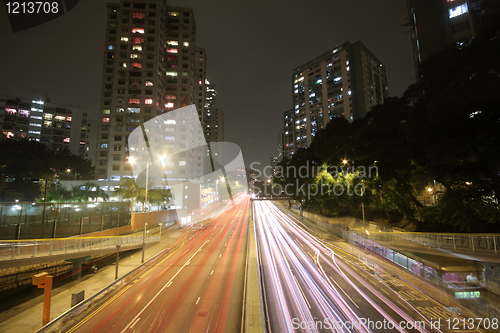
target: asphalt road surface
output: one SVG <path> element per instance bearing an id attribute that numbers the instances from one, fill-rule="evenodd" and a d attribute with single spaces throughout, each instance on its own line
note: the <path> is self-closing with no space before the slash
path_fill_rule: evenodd
<path id="1" fill-rule="evenodd" d="M 187 230 L 178 245 L 107 296 L 73 319 L 71 327 L 67 327 L 63 332 L 103 332 L 107 333 L 162 332 L 239 332 L 241 328 L 245 264 L 246 260 L 248 222 L 249 218 L 249 196 L 240 196 L 221 215 L 200 227 L 196 226 Z"/>

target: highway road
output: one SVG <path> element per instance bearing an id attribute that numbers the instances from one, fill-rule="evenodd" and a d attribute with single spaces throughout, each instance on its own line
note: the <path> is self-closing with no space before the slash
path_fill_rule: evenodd
<path id="1" fill-rule="evenodd" d="M 271 332 L 450 332 L 446 320 L 456 317 L 441 306 L 418 291 L 393 278 L 377 276 L 355 258 L 311 235 L 299 221 L 286 215 L 272 203 L 265 201 L 254 201 L 253 205 L 260 264 L 262 268 L 265 297 L 267 305 L 268 327 Z"/>
<path id="2" fill-rule="evenodd" d="M 187 230 L 177 245 L 169 252 L 159 258 L 152 264 L 101 301 L 96 303 L 71 321 L 72 326 L 66 328 L 64 332 L 83 332 L 87 333 L 104 332 L 130 333 L 137 332 L 240 332 L 241 324 L 249 215 L 249 196 L 240 196 L 221 215 L 202 226 L 197 225 Z"/>

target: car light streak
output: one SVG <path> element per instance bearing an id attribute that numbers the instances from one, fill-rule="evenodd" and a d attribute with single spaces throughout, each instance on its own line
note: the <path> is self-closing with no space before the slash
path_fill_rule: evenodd
<path id="1" fill-rule="evenodd" d="M 333 270 L 385 320 L 393 325 L 394 329 L 403 332 L 408 332 L 399 326 L 397 319 L 402 319 L 408 322 L 416 320 L 357 274 L 345 264 L 335 258 L 335 250 L 330 247 L 331 245 L 313 236 L 305 225 L 287 216 L 271 203 L 254 201 L 254 215 L 258 245 L 261 253 L 261 263 L 268 302 L 270 320 L 273 330 L 286 331 L 298 331 L 290 327 L 292 317 L 302 322 L 316 322 L 320 316 L 341 323 L 361 323 L 357 327 L 333 326 L 331 330 L 337 332 L 373 332 L 366 326 L 362 325 L 364 317 L 359 311 L 359 306 L 337 282 L 325 272 L 322 265 L 327 265 L 329 270 Z M 404 303 L 412 309 L 417 317 L 421 317 L 430 325 L 429 321 L 407 302 Z M 397 317 L 392 316 L 377 303 L 382 301 Z M 304 332 L 319 332 L 317 328 L 299 327 Z M 415 327 L 416 332 L 429 332 L 422 327 Z M 353 282 L 361 284 L 363 290 Z M 436 332 L 441 332 L 438 328 L 434 328 Z"/>

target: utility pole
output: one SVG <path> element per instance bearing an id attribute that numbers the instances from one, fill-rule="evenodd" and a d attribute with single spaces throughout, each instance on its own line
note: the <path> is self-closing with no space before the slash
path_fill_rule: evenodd
<path id="1" fill-rule="evenodd" d="M 119 261 L 119 250 L 121 246 L 122 245 L 116 245 L 117 250 L 116 255 L 116 263 L 115 268 L 116 266 L 115 273 L 115 280 L 118 279 L 118 275 Z"/>
<path id="2" fill-rule="evenodd" d="M 141 263 L 144 263 L 145 253 L 145 247 L 146 231 L 147 223 L 144 223 L 143 235 L 142 252 L 142 259 Z"/>

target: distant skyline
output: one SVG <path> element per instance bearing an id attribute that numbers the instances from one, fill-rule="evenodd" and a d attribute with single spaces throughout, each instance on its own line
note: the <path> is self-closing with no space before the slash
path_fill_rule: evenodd
<path id="1" fill-rule="evenodd" d="M 387 68 L 389 96 L 401 96 L 405 89 L 415 81 L 410 36 L 408 32 L 406 0 L 309 0 L 241 1 L 219 0 L 176 0 L 167 2 L 172 6 L 193 8 L 197 27 L 196 45 L 205 48 L 207 53 L 207 79 L 218 87 L 217 103 L 225 110 L 226 141 L 238 144 L 242 149 L 246 164 L 256 161 L 264 166 L 269 164 L 269 158 L 276 150 L 278 132 L 283 126 L 283 112 L 292 108 L 292 87 L 291 78 L 293 69 L 346 41 L 354 42 L 361 40 Z M 99 110 L 105 39 L 106 1 L 96 0 L 85 0 L 61 17 L 40 26 L 14 34 L 10 28 L 4 6 L 0 11 L 0 41 L 3 48 L 0 58 L 0 93 L 31 98 L 34 92 L 45 93 L 56 103 L 71 103 L 89 109 L 90 118 L 97 119 Z"/>

